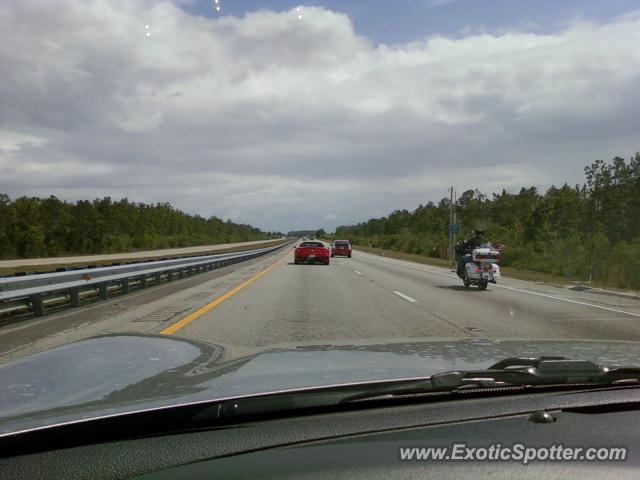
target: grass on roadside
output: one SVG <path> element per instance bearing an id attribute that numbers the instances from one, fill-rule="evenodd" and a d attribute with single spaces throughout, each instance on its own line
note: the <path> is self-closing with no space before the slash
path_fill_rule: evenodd
<path id="1" fill-rule="evenodd" d="M 374 254 L 396 259 L 410 261 L 418 263 L 442 267 L 450 267 L 449 260 L 440 258 L 433 258 L 422 255 L 368 247 L 364 246 L 355 246 L 355 249 Z M 504 276 L 528 281 L 567 285 L 573 283 L 565 277 L 546 273 L 519 269 L 508 267 L 501 267 Z M 455 269 L 455 267 L 450 268 Z"/>

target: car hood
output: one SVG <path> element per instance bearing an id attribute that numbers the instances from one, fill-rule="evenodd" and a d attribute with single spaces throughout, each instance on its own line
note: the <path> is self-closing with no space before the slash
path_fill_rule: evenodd
<path id="1" fill-rule="evenodd" d="M 27 357 L 0 366 L 0 435 L 87 419 L 202 401 L 220 400 L 274 392 L 344 384 L 427 376 L 451 370 L 483 369 L 507 357 L 537 357 L 545 355 L 561 355 L 567 358 L 589 360 L 602 365 L 640 365 L 640 342 L 479 340 L 381 341 L 370 343 L 353 341 L 273 347 L 235 360 L 228 360 L 223 347 L 180 338 L 155 335 L 108 335 L 80 341 Z"/>

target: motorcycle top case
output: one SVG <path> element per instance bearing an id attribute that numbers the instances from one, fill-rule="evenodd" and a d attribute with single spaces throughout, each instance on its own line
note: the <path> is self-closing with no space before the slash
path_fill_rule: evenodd
<path id="1" fill-rule="evenodd" d="M 494 262 L 499 262 L 500 258 L 500 251 L 490 248 L 478 248 L 473 250 L 472 255 L 473 261 L 476 262 L 478 261 L 496 263 Z"/>

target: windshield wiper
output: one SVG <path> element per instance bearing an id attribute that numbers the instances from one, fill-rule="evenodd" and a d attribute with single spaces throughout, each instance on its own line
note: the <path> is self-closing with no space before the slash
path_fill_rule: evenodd
<path id="1" fill-rule="evenodd" d="M 506 358 L 484 370 L 453 371 L 436 374 L 423 380 L 393 385 L 389 384 L 372 386 L 369 391 L 344 398 L 343 402 L 435 392 L 449 392 L 466 389 L 487 388 L 565 385 L 626 385 L 640 383 L 640 367 L 602 367 L 590 361 L 568 359 L 561 357 L 515 358 Z"/>
<path id="2" fill-rule="evenodd" d="M 254 396 L 227 401 L 222 404 L 216 414 L 218 419 L 228 419 L 240 416 L 322 407 L 335 406 L 364 401 L 391 399 L 420 394 L 439 394 L 480 389 L 486 391 L 517 387 L 523 388 L 543 386 L 571 388 L 575 386 L 624 386 L 640 384 L 640 367 L 604 367 L 588 361 L 546 356 L 537 358 L 507 358 L 483 370 L 450 371 L 423 377 L 320 387 Z"/>

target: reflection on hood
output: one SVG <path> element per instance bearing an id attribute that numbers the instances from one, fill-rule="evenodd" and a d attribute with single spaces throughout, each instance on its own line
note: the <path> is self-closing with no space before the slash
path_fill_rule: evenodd
<path id="1" fill-rule="evenodd" d="M 424 377 L 445 371 L 483 369 L 500 360 L 510 357 L 564 356 L 573 359 L 590 360 L 601 365 L 640 365 L 640 342 L 546 341 L 536 342 L 480 340 L 378 343 L 374 344 L 324 344 L 271 349 L 228 362 L 222 347 L 175 337 L 144 335 L 109 335 L 81 341 L 34 355 L 0 366 L 0 433 L 77 419 L 191 402 L 223 399 L 285 390 L 414 377 Z"/>

